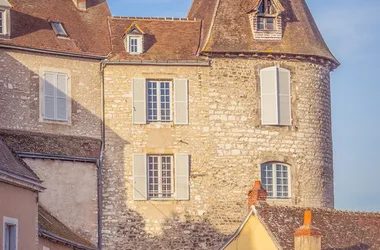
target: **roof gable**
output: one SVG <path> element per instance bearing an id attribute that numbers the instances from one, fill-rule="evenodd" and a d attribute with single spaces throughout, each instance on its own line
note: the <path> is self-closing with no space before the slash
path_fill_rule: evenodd
<path id="1" fill-rule="evenodd" d="M 9 2 L 7 1 L 9 0 L 0 0 L 0 7 L 5 7 L 10 8 L 11 6 Z"/>
<path id="2" fill-rule="evenodd" d="M 143 35 L 145 34 L 141 28 L 140 28 L 135 22 L 131 24 L 127 29 L 125 33 L 128 34 L 139 35 Z"/>

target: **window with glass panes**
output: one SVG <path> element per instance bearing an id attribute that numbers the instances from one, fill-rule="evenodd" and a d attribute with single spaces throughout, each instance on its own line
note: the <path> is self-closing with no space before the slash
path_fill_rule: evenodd
<path id="1" fill-rule="evenodd" d="M 132 53 L 138 53 L 138 38 L 136 37 L 130 37 L 129 40 L 129 52 Z"/>
<path id="2" fill-rule="evenodd" d="M 258 26 L 258 30 L 275 30 L 275 18 L 271 17 L 258 17 L 258 21 L 257 22 Z"/>
<path id="3" fill-rule="evenodd" d="M 266 163 L 261 165 L 261 181 L 263 186 L 267 192 L 268 198 L 277 199 L 285 199 L 290 198 L 290 184 L 289 167 L 281 163 Z"/>
<path id="4" fill-rule="evenodd" d="M 161 121 L 166 122 L 171 121 L 171 82 L 167 81 L 160 81 L 149 80 L 147 83 L 147 116 L 149 122 L 157 121 Z"/>
<path id="5" fill-rule="evenodd" d="M 148 158 L 148 198 L 171 198 L 173 193 L 173 157 L 166 155 L 149 155 Z"/>

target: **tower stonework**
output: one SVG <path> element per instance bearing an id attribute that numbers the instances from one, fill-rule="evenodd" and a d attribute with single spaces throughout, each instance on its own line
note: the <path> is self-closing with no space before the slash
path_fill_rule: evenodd
<path id="1" fill-rule="evenodd" d="M 313 207 L 334 207 L 333 167 L 331 123 L 330 74 L 339 64 L 327 47 L 314 22 L 304 0 L 280 1 L 266 1 L 242 0 L 238 9 L 235 0 L 206 1 L 194 0 L 187 19 L 170 20 L 127 18 L 112 18 L 110 22 L 113 51 L 104 65 L 105 115 L 105 146 L 103 176 L 103 249 L 219 249 L 226 238 L 236 230 L 246 213 L 248 192 L 254 181 L 261 179 L 269 190 L 268 203 Z M 123 41 L 134 27 L 138 27 L 144 46 L 141 53 L 126 53 L 139 50 L 133 48 L 131 40 Z M 275 105 L 271 105 L 264 90 L 270 83 L 265 72 L 276 82 L 273 86 L 277 94 Z M 167 120 L 161 103 L 169 98 L 171 118 Z M 168 174 L 170 194 L 165 194 Z M 177 102 L 183 92 L 188 98 Z M 167 173 L 168 160 L 173 172 Z M 188 182 L 184 181 L 184 173 L 188 171 Z M 276 114 L 271 116 L 271 109 L 276 110 Z M 187 103 L 187 108 L 181 109 L 183 103 Z M 159 114 L 154 112 L 158 104 Z M 284 89 L 290 85 L 288 94 Z M 181 168 L 188 161 L 187 168 Z M 181 86 L 186 86 L 184 93 Z"/>

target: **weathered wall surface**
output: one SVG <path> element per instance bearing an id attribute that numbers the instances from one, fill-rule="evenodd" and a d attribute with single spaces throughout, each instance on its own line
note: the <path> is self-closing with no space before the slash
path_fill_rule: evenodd
<path id="1" fill-rule="evenodd" d="M 90 60 L 72 59 L 65 57 L 32 53 L 9 51 L 0 49 L 0 105 L 8 108 L 0 110 L 0 114 L 2 118 L 0 122 L 0 128 L 25 130 L 39 132 L 72 135 L 79 135 L 93 137 L 100 137 L 101 92 L 100 83 L 99 62 Z M 40 122 L 40 80 L 41 70 L 50 68 L 67 71 L 70 75 L 71 87 L 71 125 L 57 122 Z"/>
<path id="2" fill-rule="evenodd" d="M 40 202 L 55 216 L 66 225 L 83 236 L 95 243 L 97 242 L 97 169 L 95 164 L 53 160 L 47 160 L 25 159 L 24 160 L 40 178 L 43 182 L 43 186 L 48 188 L 40 194 Z"/>
<path id="3" fill-rule="evenodd" d="M 71 250 L 74 248 L 65 245 L 53 242 L 41 237 L 39 239 L 38 250 L 44 250 L 43 247 L 47 247 L 48 248 L 51 250 Z"/>
<path id="4" fill-rule="evenodd" d="M 13 218 L 18 220 L 18 250 L 36 250 L 37 248 L 38 229 L 37 220 L 37 193 L 32 191 L 11 185 L 4 183 L 0 182 L 0 243 L 3 244 L 3 216 Z"/>
<path id="5" fill-rule="evenodd" d="M 223 243 L 224 239 L 234 232 L 245 216 L 247 207 L 247 193 L 254 180 L 260 179 L 259 165 L 268 161 L 279 161 L 288 163 L 291 167 L 292 181 L 292 199 L 281 203 L 301 206 L 330 207 L 334 206 L 329 70 L 319 65 L 304 62 L 272 61 L 249 59 L 214 59 L 211 67 L 120 66 L 106 66 L 105 73 L 106 148 L 103 177 L 103 240 L 105 249 L 218 249 Z M 133 201 L 132 153 L 160 154 L 165 153 L 185 153 L 191 154 L 191 201 Z M 183 126 L 171 124 L 162 124 L 132 125 L 132 80 L 133 76 L 154 79 L 189 78 L 189 106 L 190 124 Z M 275 65 L 289 69 L 292 74 L 292 98 L 293 125 L 289 127 L 260 126 L 260 110 L 259 69 Z"/>

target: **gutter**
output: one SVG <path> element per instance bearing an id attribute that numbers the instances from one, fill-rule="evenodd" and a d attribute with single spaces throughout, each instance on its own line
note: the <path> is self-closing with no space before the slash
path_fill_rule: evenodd
<path id="1" fill-rule="evenodd" d="M 51 240 L 59 242 L 64 244 L 69 245 L 76 248 L 87 250 L 96 250 L 96 248 L 89 247 L 66 239 L 58 236 L 47 231 L 42 229 L 39 229 L 39 234 L 44 237 L 51 239 Z"/>
<path id="2" fill-rule="evenodd" d="M 42 53 L 56 55 L 66 56 L 83 58 L 88 59 L 103 60 L 107 58 L 107 56 L 102 56 L 87 54 L 89 55 L 84 54 L 67 52 L 63 52 L 51 50 L 43 49 L 36 49 L 27 47 L 17 46 L 12 45 L 0 44 L 0 48 L 3 48 L 12 49 L 30 52 Z"/>
<path id="3" fill-rule="evenodd" d="M 17 155 L 22 158 L 39 159 L 49 159 L 53 160 L 72 161 L 76 162 L 93 163 L 97 163 L 98 159 L 98 158 L 77 157 L 65 156 L 60 155 L 44 154 L 33 153 L 25 152 L 16 152 Z"/>
<path id="4" fill-rule="evenodd" d="M 101 250 L 102 248 L 102 219 L 103 215 L 102 210 L 103 206 L 102 187 L 103 189 L 102 182 L 102 178 L 103 160 L 105 145 L 105 105 L 104 82 L 104 71 L 105 65 L 103 60 L 100 64 L 101 89 L 101 118 L 102 116 L 101 123 L 101 147 L 100 158 L 97 163 L 98 167 L 98 249 Z"/>
<path id="5" fill-rule="evenodd" d="M 211 65 L 211 61 L 207 60 L 208 61 L 196 60 L 119 60 L 115 61 L 106 60 L 102 61 L 102 64 L 107 65 L 152 65 L 173 66 L 209 66 Z"/>

